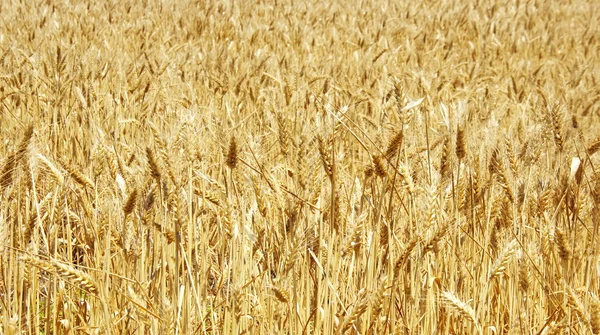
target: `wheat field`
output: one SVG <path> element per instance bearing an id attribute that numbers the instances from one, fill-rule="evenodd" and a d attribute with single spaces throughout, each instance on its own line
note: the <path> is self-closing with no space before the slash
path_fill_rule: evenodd
<path id="1" fill-rule="evenodd" d="M 188 0 L 27 1 L 7 0 L 0 3 L 0 334 L 600 334 L 600 85 L 600 2 L 592 0 L 405 1 L 361 0 L 192 1 Z"/>

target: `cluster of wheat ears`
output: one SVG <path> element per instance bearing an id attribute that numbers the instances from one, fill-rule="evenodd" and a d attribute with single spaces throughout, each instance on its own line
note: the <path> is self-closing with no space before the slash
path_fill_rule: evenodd
<path id="1" fill-rule="evenodd" d="M 600 138 L 600 2 L 592 0 L 406 1 L 309 1 L 7 0 L 0 5 L 0 334 L 600 334 Z"/>

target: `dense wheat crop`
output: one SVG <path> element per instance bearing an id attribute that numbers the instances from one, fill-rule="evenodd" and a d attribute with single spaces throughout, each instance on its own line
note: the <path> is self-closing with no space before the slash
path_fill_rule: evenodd
<path id="1" fill-rule="evenodd" d="M 185 0 L 29 1 L 0 1 L 0 329 L 2 334 L 600 334 L 600 133 L 600 1 L 380 1 L 189 1 Z"/>

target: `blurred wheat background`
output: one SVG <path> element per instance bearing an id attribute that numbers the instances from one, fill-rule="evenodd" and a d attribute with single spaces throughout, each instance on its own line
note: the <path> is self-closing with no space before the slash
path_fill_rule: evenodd
<path id="1" fill-rule="evenodd" d="M 545 1 L 308 1 L 9 0 L 0 2 L 0 331 L 8 334 L 600 334 L 599 220 L 600 216 L 600 1 Z"/>

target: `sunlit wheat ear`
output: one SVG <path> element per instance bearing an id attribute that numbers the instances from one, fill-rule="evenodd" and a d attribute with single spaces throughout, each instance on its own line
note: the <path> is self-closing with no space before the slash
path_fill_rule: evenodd
<path id="1" fill-rule="evenodd" d="M 449 175 L 450 171 L 450 156 L 451 150 L 450 145 L 451 145 L 449 136 L 446 136 L 442 149 L 442 151 L 440 161 L 440 174 L 442 178 L 443 179 L 447 177 Z"/>
<path id="2" fill-rule="evenodd" d="M 28 147 L 32 139 L 34 133 L 34 129 L 33 125 L 29 125 L 26 129 L 18 146 L 15 155 L 15 159 L 17 162 L 24 158 L 24 157 L 27 153 Z"/>
<path id="3" fill-rule="evenodd" d="M 587 148 L 587 154 L 590 156 L 594 155 L 594 154 L 600 150 L 600 137 L 599 137 L 590 142 L 590 143 Z"/>
<path id="4" fill-rule="evenodd" d="M 590 311 L 590 322 L 593 335 L 594 334 L 600 334 L 600 301 L 596 295 L 592 295 L 591 299 L 592 299 Z"/>
<path id="5" fill-rule="evenodd" d="M 456 155 L 459 160 L 463 160 L 465 158 L 466 154 L 466 150 L 465 135 L 464 130 L 461 126 L 457 131 L 456 140 L 456 147 L 455 151 Z"/>
<path id="6" fill-rule="evenodd" d="M 368 307 L 369 299 L 363 298 L 355 305 L 350 314 L 348 314 L 341 324 L 341 334 L 345 333 L 349 330 L 355 326 L 355 324 L 360 317 L 362 315 L 365 313 Z"/>
<path id="7" fill-rule="evenodd" d="M 64 182 L 64 177 L 61 171 L 56 166 L 56 165 L 43 155 L 42 154 L 38 154 L 37 156 L 38 160 L 42 163 L 59 184 L 62 185 Z"/>
<path id="8" fill-rule="evenodd" d="M 277 113 L 276 118 L 277 123 L 278 127 L 279 137 L 280 149 L 281 153 L 283 156 L 287 156 L 289 152 L 289 143 L 290 141 L 288 132 L 287 127 L 287 121 L 283 115 L 281 114 L 283 113 Z"/>
<path id="9" fill-rule="evenodd" d="M 568 235 L 561 229 L 557 228 L 555 231 L 555 243 L 557 244 L 560 258 L 564 261 L 566 262 L 567 261 L 571 258 L 572 254 L 572 249 L 570 245 Z"/>
<path id="10" fill-rule="evenodd" d="M 402 144 L 404 136 L 404 134 L 402 130 L 400 130 L 393 136 L 389 143 L 385 153 L 385 157 L 386 157 L 388 161 L 391 161 L 393 157 L 397 154 Z"/>
<path id="11" fill-rule="evenodd" d="M 406 263 L 410 255 L 418 243 L 418 239 L 417 238 L 413 238 L 404 249 L 400 255 L 396 260 L 394 266 L 394 279 L 397 279 L 400 274 L 402 269 Z"/>
<path id="12" fill-rule="evenodd" d="M 16 165 L 16 159 L 15 155 L 11 155 L 6 158 L 6 159 L 2 168 L 0 171 L 0 184 L 3 188 L 8 186 L 12 183 L 13 179 L 13 175 Z"/>
<path id="13" fill-rule="evenodd" d="M 373 170 L 378 177 L 383 178 L 387 175 L 386 170 L 384 165 L 380 156 L 376 155 L 372 155 L 373 166 Z"/>
<path id="14" fill-rule="evenodd" d="M 480 329 L 480 326 L 474 310 L 473 308 L 450 292 L 441 292 L 441 296 L 444 302 L 455 311 L 462 317 L 470 321 L 475 325 L 476 329 Z"/>
<path id="15" fill-rule="evenodd" d="M 82 186 L 93 190 L 94 186 L 93 182 L 80 171 L 76 168 L 73 167 L 69 164 L 63 160 L 59 160 L 60 165 L 67 171 L 73 180 Z"/>
<path id="16" fill-rule="evenodd" d="M 237 143 L 235 139 L 236 138 L 232 136 L 230 139 L 229 145 L 226 157 L 226 165 L 232 170 L 236 168 L 238 161 L 238 152 Z"/>
<path id="17" fill-rule="evenodd" d="M 98 286 L 87 274 L 66 264 L 53 260 L 47 261 L 27 255 L 23 255 L 20 259 L 24 262 L 48 272 L 55 273 L 64 278 L 82 287 L 92 294 L 98 294 Z"/>
<path id="18" fill-rule="evenodd" d="M 136 203 L 138 199 L 138 191 L 135 187 L 132 192 L 129 195 L 123 207 L 123 211 L 126 218 L 132 212 L 136 205 Z"/>
<path id="19" fill-rule="evenodd" d="M 525 294 L 527 294 L 532 284 L 531 281 L 529 269 L 527 262 L 524 260 L 519 262 L 519 270 L 518 274 L 519 278 L 519 289 Z"/>
<path id="20" fill-rule="evenodd" d="M 273 287 L 272 289 L 273 293 L 277 300 L 281 302 L 282 303 L 287 304 L 289 301 L 289 295 L 284 290 Z"/>
<path id="21" fill-rule="evenodd" d="M 151 175 L 152 179 L 153 177 L 159 184 L 161 179 L 162 173 L 153 151 L 149 148 L 150 147 L 146 148 L 146 155 L 148 163 L 150 175 Z"/>
<path id="22" fill-rule="evenodd" d="M 569 304 L 579 318 L 583 321 L 589 324 L 589 318 L 588 311 L 583 304 L 580 298 L 573 288 L 569 286 L 565 283 L 565 289 L 567 293 Z"/>
<path id="23" fill-rule="evenodd" d="M 414 194 L 415 190 L 415 186 L 413 178 L 410 170 L 408 166 L 402 163 L 398 165 L 398 170 L 402 179 L 406 186 L 408 191 L 410 194 Z"/>
<path id="24" fill-rule="evenodd" d="M 490 269 L 489 279 L 499 276 L 506 273 L 508 269 L 507 268 L 516 250 L 517 244 L 517 240 L 511 240 L 505 247 L 499 255 L 496 260 L 492 266 L 491 271 Z"/>
<path id="25" fill-rule="evenodd" d="M 389 288 L 385 285 L 382 284 L 379 288 L 377 292 L 375 294 L 372 299 L 371 306 L 372 312 L 374 316 L 374 320 L 377 320 L 377 318 L 382 312 L 384 308 L 384 301 L 386 297 L 386 292 Z M 385 280 L 381 282 L 385 284 Z"/>
<path id="26" fill-rule="evenodd" d="M 554 139 L 559 151 L 563 151 L 564 145 L 563 141 L 562 128 L 561 124 L 562 124 L 560 117 L 559 112 L 560 105 L 557 103 L 553 109 L 551 111 L 551 119 L 553 130 Z"/>
<path id="27" fill-rule="evenodd" d="M 560 321 L 553 321 L 547 324 L 540 334 L 545 335 L 558 335 L 563 333 L 563 329 L 566 327 L 564 319 Z"/>
<path id="28" fill-rule="evenodd" d="M 450 228 L 450 223 L 446 223 L 437 229 L 433 235 L 428 239 L 424 241 L 424 247 L 423 251 L 426 252 L 433 251 L 431 252 L 437 253 L 439 250 L 439 245 L 441 244 L 441 240 L 447 235 L 448 231 Z"/>
<path id="29" fill-rule="evenodd" d="M 171 163 L 169 148 L 167 141 L 163 139 L 159 130 L 154 124 L 150 122 L 149 125 L 152 132 L 155 145 L 158 149 L 158 153 L 163 165 L 164 171 L 174 185 L 178 185 L 178 180 L 175 175 L 173 167 Z"/>
<path id="30" fill-rule="evenodd" d="M 18 163 L 26 157 L 27 149 L 33 135 L 33 126 L 29 126 L 26 130 L 16 150 L 13 154 L 8 155 L 0 169 L 0 187 L 6 187 L 12 183 L 14 178 L 15 171 L 14 171 Z"/>
<path id="31" fill-rule="evenodd" d="M 511 140 L 507 135 L 505 138 L 505 142 L 506 150 L 508 158 L 510 170 L 513 176 L 517 176 L 518 166 L 517 162 L 517 158 L 515 154 L 513 149 L 513 145 Z"/>
<path id="32" fill-rule="evenodd" d="M 329 148 L 326 144 L 321 136 L 317 136 L 316 141 L 317 139 L 317 145 L 321 160 L 324 169 L 328 177 L 331 179 L 333 178 L 333 168 L 332 161 Z"/>

